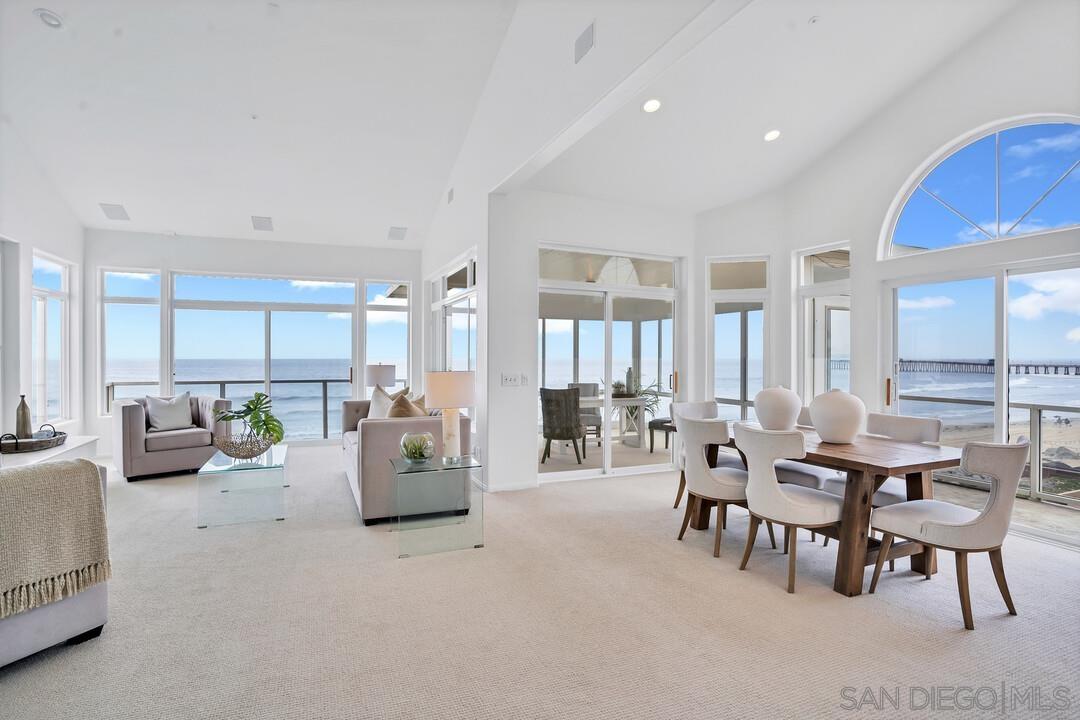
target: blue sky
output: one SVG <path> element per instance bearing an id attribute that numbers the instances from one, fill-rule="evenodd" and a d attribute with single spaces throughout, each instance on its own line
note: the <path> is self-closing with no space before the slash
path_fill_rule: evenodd
<path id="1" fill-rule="evenodd" d="M 927 176 L 912 195 L 900 216 L 894 235 L 894 242 L 904 245 L 934 249 L 1080 224 L 1080 168 L 1074 169 L 1043 200 L 1038 200 L 1080 160 L 1080 124 L 1055 123 L 1023 126 L 983 138 L 962 148 L 942 162 Z M 1000 166 L 1000 218 L 996 210 L 997 162 Z"/>
<path id="2" fill-rule="evenodd" d="M 187 300 L 240 300 L 268 302 L 343 304 L 343 312 L 273 312 L 271 318 L 271 356 L 280 359 L 330 359 L 348 361 L 351 355 L 353 322 L 350 310 L 355 299 L 355 285 L 349 282 L 186 276 L 177 276 L 176 298 Z M 265 353 L 265 323 L 262 311 L 203 310 L 181 309 L 175 312 L 175 354 L 178 359 L 226 358 L 261 361 Z M 107 348 L 111 358 L 131 360 L 156 360 L 159 344 L 159 312 L 157 306 L 111 305 L 107 309 Z M 403 377 L 407 354 L 407 319 L 404 313 L 369 311 L 367 328 L 368 362 L 399 365 Z M 106 274 L 106 294 L 113 296 L 159 298 L 161 277 L 153 273 L 131 273 Z M 369 283 L 366 292 L 369 302 L 405 307 L 407 300 L 386 298 L 390 285 Z"/>

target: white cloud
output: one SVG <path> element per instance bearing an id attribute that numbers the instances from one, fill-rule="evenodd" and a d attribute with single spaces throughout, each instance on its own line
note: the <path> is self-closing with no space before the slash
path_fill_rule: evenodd
<path id="1" fill-rule="evenodd" d="M 369 325 L 374 324 L 383 324 L 394 323 L 407 324 L 408 320 L 408 313 L 404 312 L 372 310 L 368 310 L 366 314 L 366 320 Z"/>
<path id="2" fill-rule="evenodd" d="M 545 324 L 546 332 L 549 333 L 573 333 L 573 320 L 565 319 L 547 319 Z"/>
<path id="3" fill-rule="evenodd" d="M 377 294 L 370 302 L 369 304 L 397 306 L 407 306 L 408 302 L 407 298 L 389 298 L 382 294 Z"/>
<path id="4" fill-rule="evenodd" d="M 903 310 L 921 310 L 936 309 L 953 306 L 955 302 L 952 298 L 945 296 L 930 296 L 917 299 L 907 299 L 901 298 L 898 303 L 899 308 Z"/>
<path id="5" fill-rule="evenodd" d="M 1043 152 L 1070 152 L 1080 149 L 1080 129 L 1068 133 L 1037 138 L 1025 143 L 1009 146 L 1006 150 L 1006 154 L 1015 157 L 1025 159 Z"/>
<path id="6" fill-rule="evenodd" d="M 327 319 L 340 320 L 345 320 L 352 321 L 352 313 L 342 312 L 331 312 L 326 314 Z"/>
<path id="7" fill-rule="evenodd" d="M 151 281 L 157 276 L 152 273 L 132 272 L 108 271 L 108 275 L 116 277 L 142 281 Z"/>
<path id="8" fill-rule="evenodd" d="M 1080 326 L 1072 329 L 1066 333 L 1066 339 L 1072 342 L 1076 342 L 1080 343 Z"/>
<path id="9" fill-rule="evenodd" d="M 1038 164 L 1034 165 L 1028 165 L 1010 174 L 1004 181 L 1009 183 L 1034 177 L 1041 177 L 1045 175 L 1046 169 L 1043 165 Z"/>
<path id="10" fill-rule="evenodd" d="M 342 281 L 325 281 L 303 280 L 290 280 L 290 286 L 301 290 L 310 289 L 337 288 L 353 288 L 355 283 Z"/>
<path id="11" fill-rule="evenodd" d="M 1033 217 L 1028 217 L 1012 229 L 1011 235 L 1018 235 L 1045 231 L 1053 229 L 1040 219 Z M 973 227 L 969 226 L 955 234 L 960 243 L 971 243 L 982 242 L 988 239 L 986 235 Z M 991 219 L 979 222 L 981 227 L 994 236 L 996 231 L 996 221 Z M 1003 236 L 1017 220 L 1002 218 L 1000 225 L 1000 230 Z"/>
<path id="12" fill-rule="evenodd" d="M 1010 300 L 1008 308 L 1011 315 L 1028 320 L 1040 319 L 1046 312 L 1062 312 L 1080 315 L 1080 268 L 1025 275 L 1011 275 L 1010 286 L 1023 285 L 1029 287 L 1031 291 Z"/>

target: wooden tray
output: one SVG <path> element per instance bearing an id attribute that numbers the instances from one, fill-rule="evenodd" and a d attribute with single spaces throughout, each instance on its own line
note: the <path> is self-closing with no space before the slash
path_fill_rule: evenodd
<path id="1" fill-rule="evenodd" d="M 10 433 L 0 437 L 0 453 L 6 454 L 30 452 L 48 449 L 64 444 L 69 436 L 65 432 L 57 431 L 50 425 L 42 425 L 40 429 L 30 438 L 19 439 Z"/>

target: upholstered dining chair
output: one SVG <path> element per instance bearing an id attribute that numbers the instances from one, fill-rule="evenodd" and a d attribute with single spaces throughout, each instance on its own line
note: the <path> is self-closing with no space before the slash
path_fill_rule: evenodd
<path id="1" fill-rule="evenodd" d="M 586 439 L 590 430 L 595 433 L 598 447 L 602 447 L 602 413 L 600 407 L 581 408 L 580 414 L 581 422 L 585 430 Z M 578 388 L 581 398 L 599 398 L 599 383 L 568 383 L 568 388 Z"/>
<path id="2" fill-rule="evenodd" d="M 678 509 L 686 486 L 685 463 L 685 444 L 678 439 L 678 424 L 676 420 L 676 415 L 680 414 L 691 419 L 715 419 L 718 415 L 718 405 L 714 400 L 696 402 L 673 402 L 669 404 L 669 413 L 676 427 L 677 449 L 675 456 L 676 465 L 680 471 L 680 477 L 675 501 L 673 508 Z M 735 453 L 721 451 L 717 453 L 716 467 L 734 467 L 740 469 L 746 469 L 740 456 Z"/>
<path id="3" fill-rule="evenodd" d="M 805 441 L 801 431 L 771 431 L 739 422 L 735 427 L 735 444 L 746 457 L 748 466 L 747 505 L 751 517 L 745 550 L 739 570 L 745 570 L 753 548 L 760 522 L 765 521 L 784 525 L 789 562 L 787 591 L 793 594 L 795 586 L 797 537 L 799 528 L 811 529 L 838 525 L 841 518 L 843 500 L 822 491 L 800 485 L 779 483 L 774 464 L 779 459 L 800 459 L 805 457 Z"/>
<path id="4" fill-rule="evenodd" d="M 902 442 L 923 443 L 940 443 L 943 422 L 937 418 L 906 416 L 878 413 L 867 413 L 866 430 L 868 434 L 882 436 Z M 906 479 L 891 477 L 885 480 L 872 497 L 871 503 L 873 507 L 882 507 L 907 501 L 907 490 Z M 827 480 L 823 489 L 832 494 L 843 497 L 846 490 L 846 475 L 840 472 L 835 478 Z M 889 560 L 890 571 L 895 570 L 895 560 Z M 827 547 L 829 540 L 827 536 L 824 543 Z"/>
<path id="5" fill-rule="evenodd" d="M 730 467 L 710 467 L 706 458 L 707 445 L 727 443 L 730 438 L 728 422 L 716 419 L 693 419 L 684 415 L 676 415 L 677 431 L 685 447 L 685 473 L 687 484 L 687 506 L 677 540 L 682 540 L 692 516 L 702 501 L 712 501 L 717 503 L 717 515 L 713 556 L 718 557 L 720 553 L 722 532 L 726 524 L 726 510 L 728 505 L 746 506 L 746 490 L 748 475 L 745 469 Z"/>
<path id="6" fill-rule="evenodd" d="M 869 593 L 874 593 L 887 555 L 895 536 L 955 553 L 958 588 L 965 629 L 974 630 L 968 582 L 967 555 L 972 552 L 987 552 L 1001 594 L 1011 616 L 1017 614 L 1006 581 L 1001 552 L 1001 546 L 1008 531 L 1017 488 L 1029 454 L 1029 444 L 972 443 L 964 446 L 960 468 L 966 472 L 986 477 L 991 485 L 989 498 L 981 512 L 942 501 L 929 499 L 909 501 L 874 509 L 871 516 L 871 527 L 883 533 Z M 929 564 L 926 577 L 931 578 Z"/>
<path id="7" fill-rule="evenodd" d="M 585 431 L 580 419 L 580 397 L 578 388 L 559 389 L 541 388 L 542 434 L 546 441 L 541 461 L 542 465 L 550 455 L 552 441 L 571 441 L 573 445 L 578 464 L 581 464 L 585 449 L 584 435 Z M 583 440 L 579 452 L 578 439 Z"/>
<path id="8" fill-rule="evenodd" d="M 798 485 L 818 490 L 824 489 L 827 482 L 844 477 L 836 470 L 787 459 L 777 460 L 775 465 L 776 469 L 777 480 L 781 483 Z M 798 426 L 813 427 L 808 407 L 804 406 L 800 412 L 797 421 Z"/>

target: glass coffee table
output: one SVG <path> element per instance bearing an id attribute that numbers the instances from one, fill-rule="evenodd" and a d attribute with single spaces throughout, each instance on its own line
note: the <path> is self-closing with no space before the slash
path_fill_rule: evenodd
<path id="1" fill-rule="evenodd" d="M 412 464 L 400 458 L 390 459 L 395 472 L 398 548 L 398 558 L 462 549 L 484 547 L 482 466 L 474 457 L 466 456 L 455 462 L 449 462 L 442 458 L 435 458 L 422 464 Z"/>
<path id="2" fill-rule="evenodd" d="M 219 451 L 204 464 L 198 473 L 197 528 L 270 520 L 280 521 L 285 519 L 285 488 L 289 487 L 285 478 L 286 445 L 279 443 L 262 455 L 246 460 L 232 458 Z"/>

